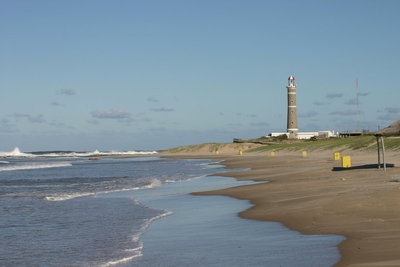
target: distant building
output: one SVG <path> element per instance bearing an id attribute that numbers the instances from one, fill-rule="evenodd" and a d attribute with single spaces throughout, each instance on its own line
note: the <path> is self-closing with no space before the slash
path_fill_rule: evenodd
<path id="1" fill-rule="evenodd" d="M 339 137 L 345 138 L 348 137 L 352 137 L 359 136 L 363 135 L 363 132 L 361 131 L 347 131 L 345 132 L 341 132 L 339 133 Z"/>
<path id="2" fill-rule="evenodd" d="M 309 132 L 299 132 L 297 133 L 295 138 L 298 139 L 310 139 L 314 137 L 319 138 L 326 138 L 335 137 L 337 136 L 334 131 L 333 131 L 328 130 L 328 131 Z M 290 133 L 288 132 L 283 133 L 275 132 L 276 133 L 271 133 L 267 136 L 272 137 L 276 137 L 280 136 L 285 135 L 289 138 Z"/>

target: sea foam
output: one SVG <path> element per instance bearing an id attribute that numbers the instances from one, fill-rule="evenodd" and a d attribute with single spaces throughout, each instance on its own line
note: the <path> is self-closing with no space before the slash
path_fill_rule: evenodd
<path id="1" fill-rule="evenodd" d="M 64 167 L 68 167 L 72 166 L 72 164 L 68 162 L 59 162 L 53 163 L 50 162 L 46 163 L 28 163 L 16 165 L 12 164 L 8 164 L 0 165 L 0 171 L 9 171 L 22 170 L 41 169 L 53 168 Z"/>
<path id="2" fill-rule="evenodd" d="M 141 250 L 140 252 L 135 255 L 127 257 L 122 259 L 111 261 L 103 265 L 100 266 L 104 267 L 108 267 L 130 262 L 135 259 L 142 256 Z"/>
<path id="3" fill-rule="evenodd" d="M 75 157 L 73 158 L 80 157 L 85 157 L 108 156 L 119 156 L 142 155 L 148 155 L 157 154 L 157 151 L 101 151 L 97 150 L 84 152 L 66 151 L 49 151 L 33 152 L 27 153 L 23 152 L 16 146 L 14 149 L 8 152 L 0 151 L 0 157 Z"/>
<path id="4" fill-rule="evenodd" d="M 99 195 L 128 191 L 133 191 L 137 190 L 146 189 L 157 188 L 162 186 L 162 182 L 161 181 L 157 179 L 153 179 L 150 184 L 142 186 L 137 186 L 129 188 L 121 188 L 113 190 L 106 190 L 95 192 L 81 192 L 77 193 L 61 194 L 45 196 L 46 197 L 42 198 L 48 201 L 64 201 L 82 197 L 99 196 Z"/>
<path id="5" fill-rule="evenodd" d="M 45 200 L 50 201 L 63 201 L 72 199 L 81 197 L 92 196 L 96 194 L 94 193 L 73 193 L 71 194 L 63 194 L 52 196 L 48 196 L 44 197 Z"/>
<path id="6" fill-rule="evenodd" d="M 132 249 L 126 250 L 124 251 L 129 252 L 133 254 L 124 258 L 113 260 L 110 261 L 100 266 L 104 267 L 108 267 L 117 265 L 130 262 L 144 255 L 142 253 L 143 247 L 143 243 L 140 242 L 138 247 Z M 174 213 L 170 211 L 163 211 L 165 212 L 157 216 L 147 219 L 145 222 L 136 234 L 132 236 L 132 241 L 135 242 L 139 242 L 140 237 L 146 232 L 150 225 L 153 221 L 158 220 L 171 215 Z"/>
<path id="7" fill-rule="evenodd" d="M 30 157 L 34 156 L 34 155 L 27 153 L 22 153 L 18 147 L 15 147 L 14 149 L 8 152 L 0 152 L 0 157 Z"/>

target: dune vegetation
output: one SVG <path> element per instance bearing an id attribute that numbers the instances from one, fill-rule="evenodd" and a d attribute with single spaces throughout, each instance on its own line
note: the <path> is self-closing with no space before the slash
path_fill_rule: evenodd
<path id="1" fill-rule="evenodd" d="M 369 151 L 377 150 L 376 137 L 372 135 L 363 135 L 358 137 L 342 138 L 312 139 L 310 140 L 292 140 L 268 139 L 268 142 L 264 137 L 262 142 L 257 139 L 247 141 L 243 141 L 239 143 L 207 143 L 195 145 L 183 146 L 170 149 L 163 151 L 170 153 L 216 153 L 228 150 L 234 151 L 253 152 L 255 153 L 269 151 L 298 151 L 305 150 L 309 151 L 328 150 L 333 150 L 342 151 L 346 150 Z M 386 137 L 384 139 L 385 149 L 389 151 L 400 151 L 400 137 Z"/>

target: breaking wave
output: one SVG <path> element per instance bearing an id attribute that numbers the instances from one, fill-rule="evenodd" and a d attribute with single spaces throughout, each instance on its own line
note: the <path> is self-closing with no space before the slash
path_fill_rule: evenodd
<path id="1" fill-rule="evenodd" d="M 49 151 L 27 152 L 23 152 L 16 146 L 14 149 L 8 152 L 0 151 L 0 157 L 6 158 L 9 157 L 26 157 L 24 158 L 31 157 L 85 157 L 108 156 L 121 156 L 142 155 L 148 155 L 157 154 L 157 151 L 101 151 L 97 150 L 85 152 L 67 151 Z"/>
<path id="2" fill-rule="evenodd" d="M 162 182 L 161 181 L 157 179 L 153 179 L 150 183 L 151 184 L 141 186 L 122 188 L 118 188 L 111 190 L 106 190 L 94 192 L 76 192 L 70 193 L 56 194 L 50 195 L 43 197 L 44 200 L 51 201 L 62 201 L 69 200 L 82 197 L 93 196 L 118 192 L 131 191 L 137 190 L 144 189 L 158 188 L 162 186 Z"/>
<path id="3" fill-rule="evenodd" d="M 157 216 L 150 218 L 148 218 L 138 231 L 131 237 L 133 242 L 139 242 L 139 246 L 135 248 L 128 250 L 124 250 L 127 252 L 131 252 L 132 254 L 126 257 L 119 259 L 112 260 L 100 266 L 105 267 L 109 267 L 133 261 L 133 260 L 142 256 L 143 244 L 139 240 L 141 237 L 147 230 L 153 221 L 155 221 L 169 216 L 173 214 L 173 212 L 169 211 L 164 211 L 163 213 Z"/>
<path id="4" fill-rule="evenodd" d="M 43 163 L 34 162 L 30 163 L 27 163 L 15 165 L 13 164 L 1 164 L 0 167 L 0 171 L 8 171 L 23 170 L 42 169 L 53 168 L 64 167 L 68 167 L 72 166 L 72 164 L 68 162 L 49 162 Z"/>
<path id="5" fill-rule="evenodd" d="M 32 156 L 32 154 L 26 153 L 22 153 L 18 147 L 15 147 L 14 149 L 8 152 L 0 152 L 0 157 L 28 157 Z"/>
<path id="6" fill-rule="evenodd" d="M 158 188 L 162 186 L 162 182 L 158 179 L 153 179 L 150 184 L 151 185 L 149 185 L 144 188 Z"/>

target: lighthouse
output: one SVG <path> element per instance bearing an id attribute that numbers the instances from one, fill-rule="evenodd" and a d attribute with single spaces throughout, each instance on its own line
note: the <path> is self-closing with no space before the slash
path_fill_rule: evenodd
<path id="1" fill-rule="evenodd" d="M 295 77 L 291 75 L 288 79 L 288 85 L 286 86 L 287 90 L 288 98 L 287 122 L 287 129 L 288 137 L 291 138 L 297 138 L 298 126 L 297 118 L 296 103 L 296 90 Z"/>

